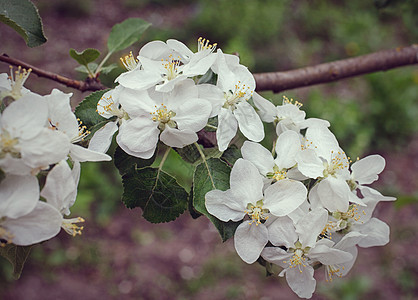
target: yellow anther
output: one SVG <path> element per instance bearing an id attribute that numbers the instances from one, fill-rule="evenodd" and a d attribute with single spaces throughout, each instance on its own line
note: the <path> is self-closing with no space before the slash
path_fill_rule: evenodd
<path id="1" fill-rule="evenodd" d="M 71 219 L 64 219 L 61 226 L 66 232 L 74 237 L 77 235 L 81 235 L 84 228 L 83 226 L 78 226 L 74 223 L 78 223 L 85 222 L 85 221 L 83 218 L 79 217 Z"/>
<path id="2" fill-rule="evenodd" d="M 128 71 L 132 71 L 133 70 L 137 67 L 138 63 L 138 60 L 134 57 L 133 56 L 132 51 L 129 53 L 130 54 L 120 58 L 121 61 L 124 66 Z"/>

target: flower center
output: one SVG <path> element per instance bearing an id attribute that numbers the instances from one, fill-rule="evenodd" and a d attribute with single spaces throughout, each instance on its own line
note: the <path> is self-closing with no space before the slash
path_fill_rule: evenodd
<path id="1" fill-rule="evenodd" d="M 265 214 L 269 212 L 269 210 L 267 209 L 263 209 L 263 202 L 264 201 L 260 200 L 256 202 L 256 205 L 251 204 L 253 203 L 248 203 L 247 206 L 247 210 L 245 211 L 251 219 L 250 224 L 250 225 L 254 223 L 257 225 L 255 226 L 257 226 L 269 218 Z"/>
<path id="2" fill-rule="evenodd" d="M 339 278 L 343 277 L 342 276 L 341 270 L 342 270 L 346 269 L 343 267 L 345 266 L 339 267 L 339 265 L 326 265 L 326 271 L 325 269 L 326 277 L 326 281 L 328 282 L 332 282 L 333 279 L 332 276 L 336 276 Z"/>
<path id="3" fill-rule="evenodd" d="M 330 175 L 335 177 L 335 175 L 338 170 L 342 170 L 348 168 L 349 164 L 349 158 L 346 157 L 344 152 L 342 152 L 338 151 L 336 155 L 334 157 L 334 151 L 331 151 L 331 161 L 330 163 L 326 162 L 324 162 L 324 168 L 325 166 L 323 173 L 324 177 L 326 177 Z"/>
<path id="4" fill-rule="evenodd" d="M 132 51 L 127 55 L 125 56 L 120 58 L 121 61 L 124 67 L 129 71 L 131 71 L 135 69 L 138 65 L 138 60 L 134 57 L 133 56 Z"/>
<path id="5" fill-rule="evenodd" d="M 84 228 L 83 226 L 78 226 L 74 223 L 78 223 L 85 222 L 85 221 L 83 218 L 79 217 L 75 218 L 69 219 L 63 219 L 61 227 L 69 234 L 73 236 L 74 238 L 77 234 L 80 235 L 81 235 Z"/>
<path id="6" fill-rule="evenodd" d="M 87 126 L 83 125 L 82 121 L 78 118 L 77 117 L 78 124 L 79 122 L 78 130 L 78 134 L 76 137 L 72 138 L 71 143 L 76 143 L 82 141 L 91 133 L 88 129 L 87 131 Z"/>
<path id="7" fill-rule="evenodd" d="M 3 131 L 0 135 L 0 158 L 5 156 L 6 153 L 10 153 L 13 157 L 20 157 L 20 152 L 17 148 L 16 146 L 19 142 L 17 138 L 11 138 L 10 134 L 7 131 L 3 130 Z"/>
<path id="8" fill-rule="evenodd" d="M 29 76 L 32 70 L 33 69 L 22 69 L 20 65 L 17 71 L 13 72 L 13 68 L 14 67 L 10 66 L 10 74 L 9 78 L 11 87 L 11 91 L 9 92 L 4 92 L 1 94 L 1 98 L 11 97 L 14 101 L 22 97 L 22 88 L 25 82 Z"/>
<path id="9" fill-rule="evenodd" d="M 253 92 L 250 87 L 246 86 L 246 84 L 242 84 L 241 81 L 237 81 L 239 82 L 235 85 L 235 90 L 233 91 L 231 90 L 225 93 L 224 94 L 225 99 L 226 101 L 223 106 L 225 108 L 230 108 L 233 110 L 235 109 L 237 104 L 242 101 L 248 101 L 248 100 L 253 94 Z"/>
<path id="10" fill-rule="evenodd" d="M 209 50 L 210 52 L 211 53 L 215 51 L 217 44 L 218 43 L 210 44 L 209 45 L 209 40 L 205 39 L 206 38 L 199 37 L 198 42 L 198 52 L 200 52 Z"/>
<path id="11" fill-rule="evenodd" d="M 152 120 L 155 122 L 159 122 L 158 128 L 161 130 L 164 130 L 166 125 L 167 125 L 172 128 L 176 128 L 177 127 L 177 123 L 173 120 L 170 119 L 174 117 L 175 117 L 176 113 L 172 111 L 168 111 L 167 107 L 163 104 L 162 103 L 160 107 L 155 106 L 156 110 L 152 113 L 150 113 L 152 116 Z"/>
<path id="12" fill-rule="evenodd" d="M 124 119 L 122 118 L 128 119 L 127 113 L 122 109 L 120 109 L 118 104 L 115 104 L 113 99 L 111 95 L 107 97 L 103 96 L 99 101 L 97 106 L 97 110 L 98 114 L 106 118 L 110 118 L 106 115 L 110 115 L 118 117 L 120 119 Z"/>
<path id="13" fill-rule="evenodd" d="M 304 272 L 303 271 L 303 268 L 307 266 L 306 262 L 306 258 L 302 249 L 297 248 L 297 249 L 294 250 L 294 253 L 292 257 L 287 261 L 283 261 L 284 263 L 288 263 L 289 264 L 289 268 L 298 268 L 300 273 Z"/>
<path id="14" fill-rule="evenodd" d="M 169 59 L 164 61 L 162 58 L 164 68 L 166 69 L 166 76 L 165 76 L 168 81 L 172 80 L 178 76 L 181 72 L 181 71 L 179 68 L 181 62 L 179 57 L 177 60 L 173 59 L 172 55 L 169 55 Z"/>

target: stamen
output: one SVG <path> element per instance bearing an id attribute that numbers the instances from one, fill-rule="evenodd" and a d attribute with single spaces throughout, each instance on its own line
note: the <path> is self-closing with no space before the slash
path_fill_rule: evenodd
<path id="1" fill-rule="evenodd" d="M 129 54 L 123 57 L 120 58 L 120 59 L 124 67 L 129 71 L 131 71 L 135 69 L 138 65 L 138 61 L 133 55 L 131 50 Z"/>
<path id="2" fill-rule="evenodd" d="M 83 218 L 79 217 L 71 219 L 64 219 L 61 226 L 66 232 L 74 237 L 77 235 L 81 235 L 84 228 L 83 226 L 78 226 L 74 224 L 77 223 L 85 222 L 85 220 Z"/>
<path id="3" fill-rule="evenodd" d="M 257 227 L 261 223 L 269 218 L 269 216 L 263 215 L 269 212 L 269 210 L 267 209 L 263 209 L 263 202 L 264 201 L 261 200 L 257 201 L 256 205 L 251 204 L 253 203 L 248 203 L 247 206 L 247 210 L 245 211 L 251 219 L 250 224 L 249 222 L 250 225 L 254 223 L 255 223 Z"/>
<path id="4" fill-rule="evenodd" d="M 72 143 L 76 143 L 82 141 L 91 133 L 88 129 L 87 131 L 87 126 L 83 125 L 82 121 L 78 118 L 77 117 L 78 124 L 79 122 L 78 132 L 78 136 L 72 139 L 71 141 Z"/>
<path id="5" fill-rule="evenodd" d="M 7 93 L 8 92 L 1 94 L 2 98 L 11 97 L 15 100 L 20 98 L 21 96 L 22 98 L 22 88 L 25 82 L 29 76 L 32 70 L 31 67 L 27 70 L 23 68 L 20 65 L 17 70 L 18 71 L 13 72 L 13 67 L 9 66 L 10 70 L 10 74 L 9 78 L 11 87 L 11 91 Z"/>
<path id="6" fill-rule="evenodd" d="M 283 105 L 288 104 L 294 105 L 298 107 L 299 108 L 303 106 L 303 104 L 299 102 L 292 99 L 293 98 L 289 99 L 288 97 L 284 96 L 283 97 Z"/>
<path id="7" fill-rule="evenodd" d="M 210 50 L 210 52 L 214 52 L 216 48 L 217 44 L 218 43 L 210 44 L 209 45 L 209 40 L 205 39 L 206 38 L 199 37 L 198 42 L 198 52 L 204 51 L 206 50 Z"/>

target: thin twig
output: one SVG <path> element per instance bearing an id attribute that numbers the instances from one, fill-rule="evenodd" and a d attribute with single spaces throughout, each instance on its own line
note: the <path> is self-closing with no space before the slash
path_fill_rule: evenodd
<path id="1" fill-rule="evenodd" d="M 326 83 L 346 78 L 379 71 L 384 71 L 395 68 L 418 63 L 418 45 L 416 44 L 406 47 L 401 47 L 394 49 L 380 51 L 366 55 L 355 57 L 293 70 L 281 72 L 274 72 L 254 74 L 256 82 L 256 91 L 262 91 L 271 90 L 276 93 L 286 90 L 323 83 Z"/>
<path id="2" fill-rule="evenodd" d="M 47 78 L 57 82 L 76 89 L 82 91 L 95 91 L 104 89 L 108 88 L 103 85 L 96 79 L 87 78 L 86 81 L 81 81 L 68 78 L 64 76 L 41 69 L 19 60 L 10 57 L 6 54 L 0 55 L 0 60 L 14 66 L 20 66 L 26 69 L 31 69 L 33 73 L 41 77 Z"/>

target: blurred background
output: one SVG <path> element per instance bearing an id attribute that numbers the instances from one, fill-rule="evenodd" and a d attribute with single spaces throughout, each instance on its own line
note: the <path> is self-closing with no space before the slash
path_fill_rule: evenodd
<path id="1" fill-rule="evenodd" d="M 239 53 L 242 63 L 253 72 L 283 71 L 413 44 L 418 41 L 418 2 L 413 0 L 353 0 L 349 1 L 257 0 L 123 0 L 119 1 L 103 0 L 39 0 L 34 2 L 39 9 L 48 43 L 36 48 L 28 48 L 21 37 L 4 24 L 0 24 L 0 52 L 46 70 L 81 80 L 83 75 L 74 70 L 77 64 L 69 55 L 70 47 L 80 51 L 89 48 L 95 48 L 105 52 L 108 35 L 112 26 L 130 17 L 139 17 L 153 24 L 146 32 L 141 41 L 123 53 L 117 53 L 110 58 L 116 63 L 131 50 L 135 53 L 150 40 L 175 38 L 197 50 L 197 39 L 201 36 L 215 42 L 226 53 Z M 86 221 L 83 235 L 72 238 L 63 232 L 57 237 L 33 248 L 20 279 L 16 281 L 11 278 L 11 265 L 0 257 L 0 299 L 154 299 L 297 299 L 283 278 L 266 277 L 262 266 L 245 264 L 235 253 L 232 241 L 223 243 L 211 223 L 202 217 L 194 221 L 187 212 L 174 222 L 154 225 L 142 220 L 140 209 L 128 210 L 121 203 L 122 187 L 120 177 L 111 163 L 83 163 L 78 197 L 71 216 L 83 216 Z M 286 91 L 280 94 L 262 93 L 265 97 L 279 105 L 283 95 L 303 103 L 307 116 L 327 119 L 344 150 L 350 157 L 362 157 L 376 152 L 386 157 L 387 165 L 375 187 L 385 195 L 395 196 L 399 199 L 393 203 L 379 203 L 374 215 L 391 226 L 391 240 L 387 246 L 359 250 L 357 262 L 347 277 L 326 283 L 323 269 L 316 271 L 317 287 L 313 299 L 416 299 L 418 295 L 418 217 L 418 69 L 416 65 L 325 84 Z M 90 93 L 78 92 L 32 74 L 25 86 L 41 94 L 48 94 L 55 87 L 73 94 L 74 106 Z M 180 183 L 190 189 L 192 169 L 171 152 L 169 163 L 163 168 L 170 173 L 181 174 Z M 118 68 L 101 80 L 108 86 L 123 68 Z M 0 62 L 0 73 L 9 72 L 8 65 Z"/>

